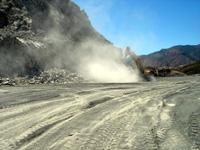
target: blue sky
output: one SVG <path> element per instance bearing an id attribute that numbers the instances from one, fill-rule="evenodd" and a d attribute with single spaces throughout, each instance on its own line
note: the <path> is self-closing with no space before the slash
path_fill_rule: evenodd
<path id="1" fill-rule="evenodd" d="M 81 10 L 84 9 L 88 16 L 94 28 L 100 33 L 108 40 L 112 42 L 115 46 L 124 49 L 128 46 L 139 55 L 152 53 L 153 52 L 158 51 L 163 48 L 168 48 L 177 45 L 195 45 L 200 44 L 200 0 L 71 0 L 79 5 Z"/>

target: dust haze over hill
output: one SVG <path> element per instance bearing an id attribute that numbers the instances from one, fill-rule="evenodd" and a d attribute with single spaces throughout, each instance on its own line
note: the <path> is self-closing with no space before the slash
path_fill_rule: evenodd
<path id="1" fill-rule="evenodd" d="M 108 41 L 92 27 L 86 13 L 82 10 L 74 3 L 69 0 L 43 0 L 3 0 L 0 2 L 1 8 L 0 10 L 2 22 L 0 28 L 1 33 L 0 38 L 0 46 L 1 44 L 0 53 L 0 76 L 7 77 L 30 75 L 30 76 L 39 74 L 40 71 L 52 69 L 52 68 L 65 69 L 82 74 L 96 81 L 105 82 L 109 81 L 112 82 L 133 82 L 138 81 L 137 71 L 131 70 L 124 65 L 120 61 L 122 57 L 122 50 L 118 48 L 114 47 L 112 43 Z"/>

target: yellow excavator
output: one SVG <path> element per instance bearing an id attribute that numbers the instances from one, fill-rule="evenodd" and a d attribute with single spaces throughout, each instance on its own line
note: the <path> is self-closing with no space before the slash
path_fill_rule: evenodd
<path id="1" fill-rule="evenodd" d="M 128 55 L 133 59 L 136 64 L 138 69 L 139 69 L 141 75 L 145 80 L 150 81 L 150 75 L 151 71 L 149 70 L 145 70 L 142 65 L 141 62 L 140 58 L 132 51 L 131 52 L 130 47 L 126 47 L 125 52 L 124 50 L 124 55 L 122 59 L 125 59 Z"/>

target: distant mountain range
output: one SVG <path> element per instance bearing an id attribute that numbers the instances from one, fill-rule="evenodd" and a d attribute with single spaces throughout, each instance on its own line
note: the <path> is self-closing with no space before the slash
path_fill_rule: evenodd
<path id="1" fill-rule="evenodd" d="M 186 45 L 184 46 L 180 45 L 176 46 L 166 49 L 161 49 L 160 51 L 152 53 L 148 55 L 144 55 L 140 56 L 143 66 L 162 67 L 179 67 L 177 66 L 188 64 L 192 62 L 200 60 L 200 44 L 198 45 Z"/>

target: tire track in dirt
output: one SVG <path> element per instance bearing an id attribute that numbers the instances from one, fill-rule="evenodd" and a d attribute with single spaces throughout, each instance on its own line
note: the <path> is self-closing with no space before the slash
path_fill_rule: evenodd
<path id="1" fill-rule="evenodd" d="M 83 149 L 81 150 L 102 149 L 113 149 L 120 150 L 125 149 L 148 150 L 191 149 L 195 150 L 199 149 L 200 143 L 199 139 L 200 131 L 199 109 L 197 109 L 200 103 L 200 96 L 199 91 L 200 87 L 198 78 L 183 78 L 179 81 L 167 78 L 166 81 L 147 82 L 123 84 L 105 84 L 77 84 L 61 85 L 52 87 L 38 86 L 28 88 L 20 87 L 12 88 L 9 93 L 2 92 L 1 96 L 5 96 L 1 104 L 9 107 L 0 109 L 0 130 L 0 149 L 11 149 L 30 150 L 34 149 L 41 150 L 64 150 L 68 149 L 72 150 Z M 36 90 L 34 99 L 29 93 Z M 3 88 L 4 92 L 10 88 Z M 41 94 L 44 90 L 44 95 Z M 22 99 L 20 102 L 20 95 Z M 4 103 L 7 99 L 9 101 Z"/>
<path id="2" fill-rule="evenodd" d="M 193 142 L 194 140 L 194 144 L 193 149 L 200 149 L 200 110 L 197 111 L 199 112 L 196 112 L 192 113 L 190 117 L 189 118 L 189 123 L 188 121 L 189 126 L 188 131 L 188 135 Z"/>
<path id="3" fill-rule="evenodd" d="M 103 124 L 102 126 L 95 128 L 88 139 L 85 143 L 81 148 L 82 149 L 111 149 L 109 148 L 116 149 L 120 148 L 123 149 L 129 149 L 133 148 L 133 138 L 131 138 L 133 133 L 134 133 L 130 127 L 130 126 L 134 127 L 134 123 L 138 116 L 133 117 L 134 112 L 137 111 L 139 112 L 143 106 L 138 106 L 138 109 L 136 105 L 138 103 L 134 100 L 134 104 L 132 107 L 129 106 L 123 109 L 127 111 L 123 112 L 122 112 L 118 114 L 113 114 L 111 118 L 115 118 L 117 119 L 112 122 Z M 149 144 L 148 149 L 150 145 L 153 149 L 157 147 L 157 145 L 156 144 L 152 142 L 152 135 L 150 134 L 146 134 L 147 140 L 143 143 L 147 145 Z M 127 95 L 126 100 L 130 97 L 131 97 L 136 94 L 131 94 L 133 95 Z M 120 137 L 123 139 L 118 139 L 118 137 Z M 142 99 L 138 99 L 139 102 Z M 117 115 L 120 118 L 116 118 Z M 94 136 L 98 134 L 98 137 Z M 157 105 L 161 105 L 160 101 L 159 104 Z M 123 144 L 125 143 L 130 143 L 128 144 Z M 113 145 L 112 146 L 112 147 L 109 146 Z M 139 118 L 138 121 L 140 120 Z"/>

